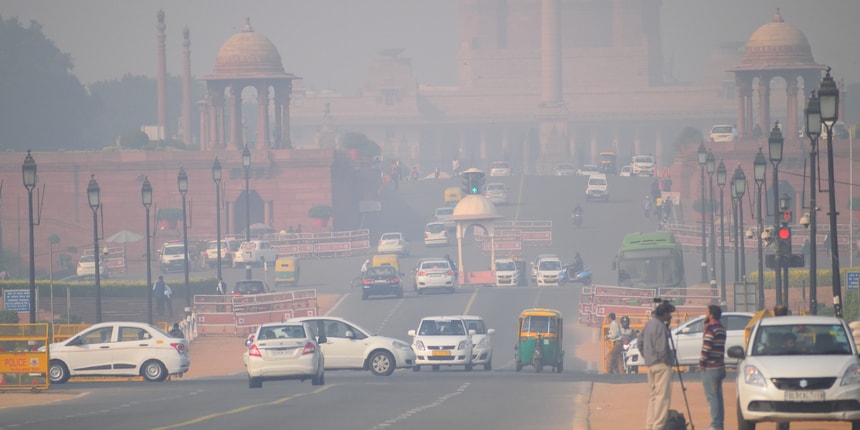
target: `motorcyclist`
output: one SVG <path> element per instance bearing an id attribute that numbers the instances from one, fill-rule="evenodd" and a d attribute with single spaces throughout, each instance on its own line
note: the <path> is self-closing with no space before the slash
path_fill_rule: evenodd
<path id="1" fill-rule="evenodd" d="M 577 252 L 574 257 L 573 262 L 571 265 L 571 270 L 573 273 L 573 275 L 580 273 L 584 268 L 584 263 L 579 253 Z"/>
<path id="2" fill-rule="evenodd" d="M 635 336 L 635 331 L 630 326 L 630 320 L 629 316 L 622 316 L 621 321 L 621 325 L 620 334 L 623 341 L 625 345 L 629 343 Z"/>
<path id="3" fill-rule="evenodd" d="M 578 224 L 581 223 L 582 219 L 582 209 L 581 207 L 578 203 L 574 208 L 572 212 L 571 217 L 574 221 L 574 222 Z"/>

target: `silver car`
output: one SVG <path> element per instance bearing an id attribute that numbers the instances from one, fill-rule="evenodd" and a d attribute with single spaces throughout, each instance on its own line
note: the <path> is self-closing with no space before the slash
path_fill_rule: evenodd
<path id="1" fill-rule="evenodd" d="M 507 187 L 504 183 L 498 182 L 488 183 L 485 187 L 485 197 L 493 203 L 499 205 L 504 205 L 508 203 L 508 191 Z"/>
<path id="2" fill-rule="evenodd" d="M 456 292 L 456 277 L 453 268 L 447 259 L 434 258 L 420 259 L 415 270 L 415 276 L 414 289 L 419 295 L 428 290 L 446 290 L 452 293 Z"/>

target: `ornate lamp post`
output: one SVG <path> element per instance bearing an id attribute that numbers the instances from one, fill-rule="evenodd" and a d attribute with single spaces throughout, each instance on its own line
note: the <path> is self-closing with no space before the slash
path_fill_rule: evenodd
<path id="1" fill-rule="evenodd" d="M 732 205 L 732 238 L 734 245 L 734 283 L 737 284 L 740 280 L 739 247 L 738 212 L 738 195 L 735 187 L 734 174 L 730 181 L 730 193 Z"/>
<path id="2" fill-rule="evenodd" d="M 726 284 L 725 280 L 726 274 L 725 268 L 724 219 L 724 211 L 723 207 L 724 199 L 724 187 L 726 183 L 727 173 L 723 160 L 721 160 L 716 170 L 717 179 L 717 183 L 720 190 L 720 220 L 721 224 L 720 229 L 720 266 L 721 270 L 720 281 L 720 289 L 721 305 L 724 309 L 727 305 L 726 288 Z"/>
<path id="3" fill-rule="evenodd" d="M 707 153 L 703 141 L 697 151 L 697 160 L 700 167 L 701 199 L 702 205 L 702 219 L 701 242 L 701 252 L 702 256 L 701 263 L 701 283 L 706 283 L 708 270 L 707 265 L 707 250 L 706 227 L 707 223 L 705 201 L 705 166 L 707 159 Z"/>
<path id="4" fill-rule="evenodd" d="M 222 168 L 217 156 L 212 167 L 212 176 L 216 191 L 216 230 L 217 252 L 217 261 L 216 265 L 217 269 L 217 276 L 219 283 L 222 278 L 222 251 L 220 209 L 220 185 L 222 177 Z"/>
<path id="5" fill-rule="evenodd" d="M 715 157 L 712 152 L 708 149 L 705 166 L 708 175 L 709 193 L 708 205 L 706 205 L 710 219 L 710 255 L 711 259 L 710 270 L 710 284 L 712 293 L 716 293 L 717 288 L 716 275 L 716 245 L 715 222 L 715 215 L 713 206 L 714 202 L 713 176 L 715 172 Z"/>
<path id="6" fill-rule="evenodd" d="M 35 247 L 34 233 L 35 221 L 34 223 L 33 193 L 37 180 L 37 167 L 30 150 L 28 150 L 22 168 L 23 183 L 28 193 L 28 212 L 29 220 L 28 224 L 29 232 L 29 323 L 36 323 L 36 303 L 35 280 L 35 260 L 34 245 Z M 98 257 L 97 251 L 95 256 Z M 99 266 L 96 266 L 97 271 Z"/>
<path id="7" fill-rule="evenodd" d="M 94 258 L 96 299 L 96 323 L 102 322 L 101 303 L 100 272 L 100 259 L 98 225 L 98 211 L 100 208 L 100 188 L 97 182 L 94 178 L 94 174 L 91 174 L 91 178 L 88 184 L 87 191 L 88 203 L 93 212 Z"/>
<path id="8" fill-rule="evenodd" d="M 780 223 L 779 218 L 779 208 L 778 204 L 779 196 L 778 167 L 783 157 L 783 150 L 784 140 L 779 127 L 779 122 L 777 121 L 768 138 L 769 159 L 773 167 L 773 182 L 772 186 L 773 190 L 774 220 L 773 219 L 774 230 L 778 229 Z M 776 300 L 777 304 L 783 304 L 782 296 L 779 287 L 781 284 L 781 272 L 780 268 L 783 263 L 778 252 L 775 252 L 775 259 L 776 265 L 775 270 Z"/>
<path id="9" fill-rule="evenodd" d="M 246 242 L 250 241 L 250 204 L 249 183 L 251 156 L 250 151 L 246 143 L 242 152 L 242 160 L 245 178 L 246 218 L 246 223 L 245 240 Z M 252 279 L 252 265 L 246 262 L 246 279 Z"/>
<path id="10" fill-rule="evenodd" d="M 746 177 L 739 163 L 732 178 L 738 201 L 738 240 L 740 252 L 740 264 L 741 280 L 744 284 L 744 288 L 746 289 L 746 276 L 745 255 L 745 251 L 743 231 L 743 197 L 746 191 Z"/>
<path id="11" fill-rule="evenodd" d="M 192 306 L 189 281 L 189 257 L 187 233 L 187 217 L 186 194 L 188 190 L 188 179 L 183 167 L 181 167 L 177 178 L 178 184 L 178 189 L 182 197 L 183 232 L 184 262 L 184 283 L 186 295 L 186 307 L 189 311 Z"/>
<path id="12" fill-rule="evenodd" d="M 763 228 L 762 205 L 762 189 L 764 184 L 766 171 L 767 161 L 760 147 L 754 159 L 754 179 L 756 186 L 756 208 L 757 236 L 758 277 L 757 286 L 758 310 L 765 308 L 764 289 L 764 268 L 763 241 L 762 236 Z"/>
<path id="13" fill-rule="evenodd" d="M 791 253 L 790 235 L 785 244 L 785 251 L 782 268 L 782 285 L 776 285 L 777 289 L 782 288 L 784 302 L 787 306 L 789 303 L 789 261 Z M 791 199 L 785 192 L 779 197 L 779 206 L 781 213 L 784 213 L 790 209 Z M 788 221 L 783 221 L 783 225 L 788 225 Z"/>
<path id="14" fill-rule="evenodd" d="M 817 315 L 817 205 L 816 201 L 817 185 L 817 170 L 818 142 L 821 132 L 821 112 L 818 97 L 813 89 L 805 113 L 805 126 L 806 134 L 810 141 L 809 166 L 810 164 L 809 211 L 809 288 L 810 293 L 809 300 L 809 312 L 813 315 Z"/>
<path id="15" fill-rule="evenodd" d="M 150 210 L 152 203 L 152 187 L 146 176 L 141 188 L 141 200 L 145 209 L 146 223 L 146 268 L 147 304 L 147 322 L 152 325 L 153 322 L 152 284 L 151 259 L 151 243 L 150 220 Z"/>
<path id="16" fill-rule="evenodd" d="M 828 175 L 830 238 L 831 250 L 830 250 L 832 269 L 832 285 L 835 317 L 843 317 L 841 298 L 841 284 L 840 267 L 838 255 L 837 214 L 835 187 L 834 169 L 832 140 L 833 136 L 833 127 L 838 118 L 839 91 L 830 73 L 829 66 L 818 90 L 821 120 L 827 130 L 827 153 Z"/>

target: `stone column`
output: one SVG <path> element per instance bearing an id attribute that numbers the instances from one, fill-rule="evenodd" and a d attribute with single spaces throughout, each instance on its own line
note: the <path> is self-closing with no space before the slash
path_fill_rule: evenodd
<path id="1" fill-rule="evenodd" d="M 240 82 L 232 82 L 230 86 L 231 104 L 232 102 L 231 115 L 231 146 L 241 150 L 244 145 L 242 122 L 242 101 L 241 94 L 242 88 Z"/>
<path id="2" fill-rule="evenodd" d="M 655 156 L 654 160 L 658 166 L 662 163 L 664 150 L 663 145 L 662 133 L 662 129 L 658 127 L 655 131 Z M 671 161 L 665 164 L 670 165 L 674 163 Z"/>
<path id="3" fill-rule="evenodd" d="M 273 147 L 278 148 L 283 148 L 283 135 L 282 137 L 283 130 L 283 98 L 281 95 L 282 90 L 277 86 L 273 86 L 274 96 L 274 122 L 275 120 L 273 136 L 274 140 L 273 143 Z"/>
<path id="4" fill-rule="evenodd" d="M 576 130 L 571 127 L 568 131 L 568 156 L 570 160 L 575 160 L 578 154 L 577 153 Z"/>
<path id="5" fill-rule="evenodd" d="M 787 128 L 782 131 L 786 139 L 794 141 L 798 138 L 796 132 L 799 128 L 798 125 L 798 93 L 797 76 L 793 74 L 790 79 L 786 79 L 787 83 L 786 93 L 787 97 L 787 113 L 786 124 Z"/>
<path id="6" fill-rule="evenodd" d="M 634 133 L 633 149 L 634 155 L 642 153 L 641 148 L 641 131 L 639 127 L 636 127 Z M 654 161 L 657 161 L 656 157 Z"/>
<path id="7" fill-rule="evenodd" d="M 209 133 L 210 121 L 210 102 L 206 100 L 202 100 L 197 103 L 200 116 L 200 125 L 199 134 L 200 150 L 214 150 L 213 142 L 210 139 Z"/>
<path id="8" fill-rule="evenodd" d="M 479 148 L 480 160 L 483 166 L 489 163 L 488 154 L 487 130 L 483 129 L 479 131 L 480 135 L 480 144 Z"/>
<path id="9" fill-rule="evenodd" d="M 291 140 L 290 110 L 291 88 L 291 82 L 287 82 L 283 87 L 282 103 L 281 104 L 283 108 L 282 113 L 282 136 L 281 140 L 283 145 L 282 148 L 292 149 L 293 147 Z"/>
<path id="10" fill-rule="evenodd" d="M 590 160 L 589 164 L 596 164 L 599 151 L 598 148 L 598 141 L 597 130 L 593 125 L 590 132 L 591 134 L 591 140 L 590 145 L 591 147 Z"/>
<path id="11" fill-rule="evenodd" d="M 165 17 L 163 10 L 159 10 L 157 14 L 158 23 L 157 26 L 157 70 L 158 124 L 163 134 L 159 137 L 163 140 L 169 136 L 168 129 L 167 94 L 166 50 Z"/>
<path id="12" fill-rule="evenodd" d="M 542 83 L 542 101 L 545 106 L 555 106 L 560 104 L 562 100 L 562 79 L 560 13 L 559 0 L 542 0 L 541 5 L 541 61 Z"/>
<path id="13" fill-rule="evenodd" d="M 209 103 L 208 127 L 209 140 L 213 149 L 222 149 L 226 146 L 224 121 L 225 115 L 224 109 L 225 105 L 225 98 L 224 94 L 225 88 L 215 83 L 209 82 L 207 85 L 207 96 Z"/>
<path id="14" fill-rule="evenodd" d="M 256 87 L 257 93 L 258 110 L 257 139 L 257 148 L 263 150 L 269 147 L 269 86 L 267 83 L 261 84 Z"/>
<path id="15" fill-rule="evenodd" d="M 183 69 L 182 92 L 182 138 L 187 149 L 192 143 L 191 104 L 191 85 L 190 32 L 187 26 L 183 30 Z M 201 140 L 200 149 L 203 150 L 202 135 Z"/>
<path id="16" fill-rule="evenodd" d="M 769 103 L 770 97 L 770 76 L 761 76 L 759 79 L 759 86 L 758 90 L 759 100 L 759 109 L 760 107 L 759 117 L 757 123 L 762 131 L 762 133 L 769 129 L 769 124 L 771 123 L 770 116 L 770 107 Z"/>

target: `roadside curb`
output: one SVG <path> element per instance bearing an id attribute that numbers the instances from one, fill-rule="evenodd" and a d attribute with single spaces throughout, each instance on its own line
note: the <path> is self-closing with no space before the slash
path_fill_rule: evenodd
<path id="1" fill-rule="evenodd" d="M 585 382 L 576 384 L 577 391 L 574 396 L 574 416 L 572 428 L 574 430 L 590 430 L 590 415 L 589 417 L 591 393 L 593 388 L 593 382 Z"/>

